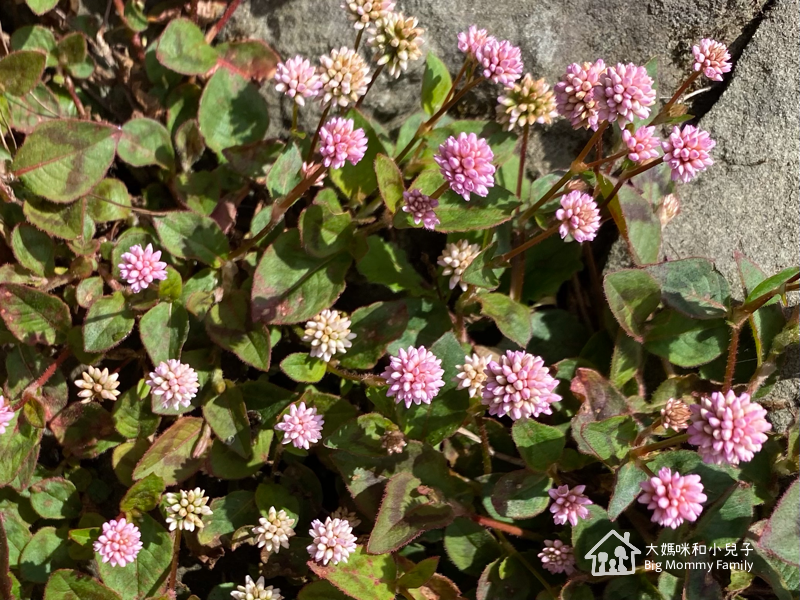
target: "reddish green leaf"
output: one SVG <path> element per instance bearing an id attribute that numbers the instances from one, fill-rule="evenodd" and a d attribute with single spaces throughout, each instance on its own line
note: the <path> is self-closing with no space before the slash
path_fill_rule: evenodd
<path id="1" fill-rule="evenodd" d="M 63 343 L 71 326 L 71 317 L 68 307 L 60 299 L 40 291 L 14 284 L 5 284 L 0 287 L 0 314 L 9 330 L 22 342 L 31 345 L 37 344 L 54 345 Z"/>
<path id="2" fill-rule="evenodd" d="M 39 82 L 45 67 L 46 54 L 38 51 L 19 51 L 11 53 L 0 59 L 0 94 L 9 94 L 15 96 L 23 96 L 32 90 Z"/>
<path id="3" fill-rule="evenodd" d="M 359 546 L 350 556 L 347 563 L 341 562 L 337 565 L 322 566 L 311 560 L 308 564 L 312 571 L 318 576 L 328 581 L 349 596 L 361 600 L 393 600 L 395 596 L 394 582 L 396 575 L 396 567 L 391 555 L 387 554 L 376 556 L 368 555 L 363 547 Z"/>
<path id="4" fill-rule="evenodd" d="M 217 60 L 217 51 L 208 44 L 203 33 L 200 28 L 185 17 L 171 20 L 159 39 L 156 54 L 158 61 L 172 71 L 186 75 L 203 75 L 213 68 Z"/>
<path id="5" fill-rule="evenodd" d="M 203 459 L 202 455 L 198 457 L 194 456 L 196 445 L 200 439 L 204 421 L 200 418 L 194 417 L 182 417 L 163 433 L 148 450 L 139 462 L 133 472 L 133 478 L 137 481 L 151 474 L 159 475 L 163 479 L 166 486 L 172 486 L 185 480 L 197 471 L 201 466 Z"/>

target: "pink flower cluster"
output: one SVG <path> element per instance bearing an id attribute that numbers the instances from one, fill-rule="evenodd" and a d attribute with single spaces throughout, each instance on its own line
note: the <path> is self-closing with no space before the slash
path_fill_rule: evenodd
<path id="1" fill-rule="evenodd" d="M 457 37 L 458 41 L 458 49 L 463 53 L 474 58 L 477 52 L 486 42 L 490 38 L 486 29 L 478 29 L 476 25 L 471 25 L 466 32 L 459 33 Z"/>
<path id="2" fill-rule="evenodd" d="M 506 40 L 498 40 L 491 36 L 478 48 L 475 54 L 476 59 L 484 77 L 489 80 L 507 87 L 513 85 L 522 75 L 524 67 L 521 57 L 521 49 Z"/>
<path id="3" fill-rule="evenodd" d="M 717 144 L 710 138 L 709 133 L 692 125 L 686 125 L 681 129 L 675 126 L 668 139 L 661 142 L 664 153 L 664 162 L 670 167 L 672 180 L 688 182 L 700 172 L 705 170 L 714 163 L 708 152 Z"/>
<path id="4" fill-rule="evenodd" d="M 711 39 L 702 39 L 699 44 L 692 47 L 695 63 L 694 61 L 693 67 L 695 71 L 702 71 L 705 76 L 714 81 L 723 81 L 723 74 L 730 72 L 732 67 L 727 46 Z"/>
<path id="5" fill-rule="evenodd" d="M 156 280 L 163 280 L 167 278 L 166 262 L 160 261 L 162 251 L 154 251 L 151 243 L 144 248 L 138 244 L 129 248 L 129 250 L 121 255 L 122 262 L 118 265 L 122 279 L 128 283 L 135 294 L 145 289 Z"/>
<path id="6" fill-rule="evenodd" d="M 738 396 L 730 389 L 727 393 L 715 392 L 709 397 L 702 398 L 699 403 L 688 406 L 692 412 L 691 423 L 687 431 L 689 443 L 698 446 L 698 452 L 705 462 L 711 464 L 727 464 L 736 465 L 742 462 L 749 462 L 767 439 L 766 432 L 771 430 L 772 426 L 766 419 L 766 410 L 760 405 L 751 401 L 750 394 L 744 393 Z"/>
<path id="7" fill-rule="evenodd" d="M 438 200 L 432 198 L 424 194 L 419 189 L 413 189 L 403 192 L 404 204 L 402 210 L 412 215 L 415 224 L 423 224 L 424 228 L 430 230 L 434 230 L 435 226 L 441 223 L 436 215 L 434 210 L 439 204 Z"/>
<path id="8" fill-rule="evenodd" d="M 276 90 L 293 99 L 299 106 L 305 106 L 305 99 L 318 96 L 323 84 L 320 76 L 316 67 L 311 65 L 310 61 L 299 55 L 284 62 L 278 63 L 274 77 Z"/>
<path id="9" fill-rule="evenodd" d="M 557 112 L 569 120 L 575 129 L 584 128 L 596 129 L 598 125 L 599 113 L 598 102 L 596 97 L 600 92 L 596 90 L 599 83 L 601 74 L 607 69 L 603 60 L 599 59 L 594 63 L 586 62 L 582 64 L 574 63 L 568 66 L 562 80 L 556 84 L 554 88 Z"/>
<path id="10" fill-rule="evenodd" d="M 488 188 L 494 187 L 494 174 L 496 169 L 492 163 L 494 155 L 486 140 L 478 137 L 475 133 L 468 133 L 461 132 L 458 138 L 451 136 L 440 146 L 438 154 L 433 158 L 440 167 L 440 171 L 447 181 L 454 192 L 463 196 L 465 200 L 469 201 L 471 192 L 485 198 L 488 194 Z"/>
<path id="11" fill-rule="evenodd" d="M 389 388 L 386 396 L 395 398 L 396 403 L 405 402 L 406 408 L 410 408 L 411 404 L 430 404 L 432 399 L 438 394 L 439 390 L 444 384 L 443 377 L 444 371 L 441 367 L 441 360 L 423 346 L 416 348 L 411 346 L 406 350 L 400 348 L 398 356 L 390 358 L 390 363 L 382 375 Z"/>
<path id="12" fill-rule="evenodd" d="M 559 232 L 563 240 L 569 235 L 579 243 L 594 240 L 600 227 L 600 214 L 596 203 L 590 195 L 576 190 L 564 195 L 561 200 L 561 207 L 556 213 L 556 219 L 560 221 Z"/>
<path id="13" fill-rule="evenodd" d="M 554 523 L 562 525 L 568 521 L 574 527 L 577 523 L 579 519 L 584 519 L 588 516 L 589 512 L 586 506 L 594 503 L 589 498 L 584 495 L 586 485 L 578 485 L 571 489 L 567 485 L 563 485 L 552 489 L 548 492 L 553 501 L 550 507 L 550 512 L 553 513 Z"/>
<path id="14" fill-rule="evenodd" d="M 682 476 L 677 472 L 673 473 L 669 468 L 663 467 L 656 476 L 645 481 L 640 484 L 643 492 L 638 499 L 639 503 L 647 504 L 647 509 L 654 511 L 651 520 L 662 526 L 676 529 L 686 520 L 694 522 L 702 512 L 702 503 L 707 500 L 699 475 L 693 474 Z"/>
<path id="15" fill-rule="evenodd" d="M 575 565 L 575 559 L 572 547 L 563 543 L 561 540 L 544 540 L 544 547 L 538 555 L 545 569 L 554 574 L 563 573 L 569 576 L 576 570 Z"/>
<path id="16" fill-rule="evenodd" d="M 199 388 L 197 372 L 190 366 L 174 359 L 162 362 L 150 373 L 149 378 L 146 382 L 152 389 L 152 394 L 161 398 L 163 407 L 177 409 L 190 406 L 192 400 L 196 395 Z"/>
<path id="17" fill-rule="evenodd" d="M 599 110 L 599 119 L 611 122 L 618 121 L 621 127 L 635 118 L 646 119 L 649 115 L 651 106 L 655 103 L 656 95 L 652 78 L 648 75 L 645 67 L 639 66 L 632 63 L 626 64 L 620 63 L 613 67 L 608 67 L 598 81 L 600 91 L 597 95 Z"/>
<path id="18" fill-rule="evenodd" d="M 559 382 L 551 376 L 542 358 L 525 352 L 508 350 L 498 361 L 491 361 L 485 369 L 486 379 L 482 393 L 482 404 L 487 405 L 489 414 L 499 416 L 509 415 L 513 420 L 538 416 L 541 414 L 552 415 L 551 404 L 560 401 L 561 397 L 554 392 Z"/>
<path id="19" fill-rule="evenodd" d="M 330 561 L 334 566 L 340 562 L 347 563 L 350 554 L 356 550 L 356 536 L 352 534 L 352 527 L 348 520 L 336 518 L 327 517 L 324 523 L 317 519 L 312 522 L 309 534 L 313 539 L 312 544 L 306 547 L 309 554 L 318 564 L 327 565 Z"/>
<path id="20" fill-rule="evenodd" d="M 128 523 L 124 517 L 120 519 L 108 521 L 102 525 L 102 535 L 93 543 L 94 550 L 101 555 L 103 563 L 110 563 L 112 567 L 118 566 L 123 567 L 133 562 L 143 546 L 140 531 L 133 523 Z"/>
<path id="21" fill-rule="evenodd" d="M 282 444 L 292 443 L 294 447 L 308 450 L 311 444 L 315 444 L 321 439 L 324 420 L 322 416 L 318 415 L 316 407 L 307 407 L 303 401 L 290 405 L 289 413 L 283 416 L 283 422 L 277 424 L 275 428 L 284 433 Z"/>
<path id="22" fill-rule="evenodd" d="M 658 157 L 659 153 L 660 141 L 656 135 L 654 126 L 639 127 L 634 133 L 624 128 L 622 132 L 622 139 L 628 148 L 629 152 L 627 156 L 632 162 L 641 163 Z"/>
<path id="23" fill-rule="evenodd" d="M 355 166 L 365 155 L 367 148 L 367 140 L 364 130 L 360 128 L 354 129 L 354 120 L 346 119 L 337 117 L 330 120 L 319 131 L 320 143 L 320 150 L 325 166 L 336 169 L 343 167 L 347 160 Z"/>

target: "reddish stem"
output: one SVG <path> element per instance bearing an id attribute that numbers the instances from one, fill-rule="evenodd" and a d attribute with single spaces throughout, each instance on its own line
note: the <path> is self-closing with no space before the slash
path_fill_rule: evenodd
<path id="1" fill-rule="evenodd" d="M 514 525 L 501 522 L 491 518 L 476 514 L 470 515 L 470 517 L 473 521 L 485 527 L 491 528 L 519 537 L 532 540 L 542 540 L 541 536 L 535 533 L 523 529 Z"/>
<path id="2" fill-rule="evenodd" d="M 231 0 L 231 1 L 222 16 L 208 31 L 205 38 L 207 43 L 211 43 L 215 38 L 221 29 L 225 26 L 240 4 L 242 0 Z"/>

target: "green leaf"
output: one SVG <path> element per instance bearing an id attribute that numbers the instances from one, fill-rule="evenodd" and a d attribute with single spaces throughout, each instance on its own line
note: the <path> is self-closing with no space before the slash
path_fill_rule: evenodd
<path id="1" fill-rule="evenodd" d="M 200 28 L 185 17 L 171 20 L 159 39 L 156 54 L 158 61 L 164 66 L 173 71 L 186 75 L 204 75 L 216 65 L 217 59 L 217 51 L 208 44 L 203 33 Z"/>
<path id="2" fill-rule="evenodd" d="M 170 171 L 174 169 L 175 157 L 169 133 L 161 123 L 147 118 L 138 118 L 126 122 L 122 128 L 122 134 L 119 140 L 117 151 L 120 158 L 134 167 L 142 167 L 148 165 L 156 165 Z"/>
<path id="3" fill-rule="evenodd" d="M 466 283 L 490 290 L 496 289 L 500 284 L 500 277 L 506 268 L 494 268 L 492 262 L 497 252 L 497 246 L 492 244 L 480 252 L 467 267 L 460 278 Z"/>
<path id="4" fill-rule="evenodd" d="M 148 311 L 140 320 L 139 329 L 142 342 L 151 360 L 155 364 L 172 359 L 180 359 L 181 350 L 189 332 L 189 317 L 185 308 L 178 303 L 161 302 Z"/>
<path id="5" fill-rule="evenodd" d="M 128 490 L 120 502 L 120 511 L 126 513 L 134 513 L 139 514 L 149 512 L 157 507 L 165 490 L 164 480 L 156 474 L 150 474 L 139 481 L 135 482 Z"/>
<path id="6" fill-rule="evenodd" d="M 755 502 L 755 498 L 752 488 L 734 484 L 735 487 L 722 495 L 712 506 L 709 500 L 706 504 L 703 512 L 696 524 L 692 541 L 703 542 L 709 545 L 713 543 L 722 546 L 739 541 L 746 533 L 753 517 L 753 509 Z"/>
<path id="7" fill-rule="evenodd" d="M 702 320 L 692 319 L 674 310 L 664 310 L 656 315 L 648 325 L 645 335 L 645 348 L 650 352 L 667 359 L 675 365 L 690 368 L 709 363 L 721 355 L 727 347 L 730 335 L 729 329 L 724 319 Z"/>
<path id="8" fill-rule="evenodd" d="M 414 589 L 419 588 L 429 581 L 436 571 L 439 561 L 439 557 L 430 557 L 421 561 L 406 572 L 398 579 L 397 583 L 398 587 L 409 589 Z"/>
<path id="9" fill-rule="evenodd" d="M 629 336 L 623 329 L 619 329 L 617 333 L 617 337 L 612 358 L 610 374 L 610 380 L 616 387 L 621 388 L 629 381 L 635 377 L 642 367 L 644 357 L 643 348 L 641 344 Z"/>
<path id="10" fill-rule="evenodd" d="M 31 505 L 40 516 L 46 519 L 75 519 L 81 514 L 82 505 L 78 492 L 74 484 L 66 479 L 56 477 L 44 479 L 31 486 Z"/>
<path id="11" fill-rule="evenodd" d="M 304 586 L 298 593 L 297 600 L 350 600 L 351 597 L 344 594 L 327 581 L 323 580 L 316 580 Z"/>
<path id="12" fill-rule="evenodd" d="M 42 123 L 28 136 L 16 155 L 12 168 L 14 172 L 33 193 L 57 202 L 69 202 L 89 192 L 105 175 L 114 158 L 119 137 L 122 133 L 117 128 L 85 120 L 53 120 Z"/>
<path id="13" fill-rule="evenodd" d="M 236 387 L 230 387 L 222 393 L 213 397 L 203 405 L 203 415 L 217 437 L 230 448 L 245 459 L 249 459 L 252 455 L 250 425 L 241 391 Z"/>
<path id="14" fill-rule="evenodd" d="M 121 600 L 118 594 L 86 574 L 72 570 L 59 570 L 51 575 L 44 592 L 44 600 Z"/>
<path id="15" fill-rule="evenodd" d="M 194 259 L 212 266 L 219 266 L 227 255 L 230 250 L 227 238 L 214 220 L 192 212 L 184 211 L 174 211 L 165 216 L 154 219 L 154 223 L 162 244 L 167 251 L 180 258 Z"/>
<path id="16" fill-rule="evenodd" d="M 143 600 L 157 594 L 166 583 L 172 559 L 172 541 L 168 532 L 157 522 L 147 514 L 142 514 L 137 524 L 141 533 L 141 541 L 143 545 L 135 560 L 124 567 L 113 567 L 108 563 L 97 561 L 100 577 L 105 584 L 120 595 L 123 600 Z"/>
<path id="17" fill-rule="evenodd" d="M 252 526 L 256 523 L 261 515 L 256 505 L 254 492 L 241 490 L 230 493 L 225 496 L 212 500 L 209 506 L 212 511 L 211 515 L 204 517 L 204 523 L 205 527 L 198 532 L 197 537 L 199 543 L 205 546 L 218 547 L 224 542 L 229 543 L 231 535 L 239 528 L 247 525 Z"/>
<path id="18" fill-rule="evenodd" d="M 522 419 L 515 422 L 512 428 L 512 436 L 519 452 L 524 461 L 532 470 L 544 472 L 560 459 L 566 441 L 565 434 L 562 430 L 541 423 L 532 419 Z"/>
<path id="19" fill-rule="evenodd" d="M 252 457 L 247 461 L 218 439 L 213 440 L 207 466 L 210 474 L 224 480 L 244 479 L 254 474 L 269 461 L 270 453 L 270 448 L 274 435 L 273 429 L 261 429 L 255 436 L 253 446 Z"/>
<path id="20" fill-rule="evenodd" d="M 646 270 L 632 269 L 627 269 L 607 274 L 604 278 L 603 285 L 610 309 L 623 329 L 633 338 L 641 342 L 645 322 L 656 309 L 660 303 L 661 297 L 661 289 L 657 281 Z"/>
<path id="21" fill-rule="evenodd" d="M 592 451 L 599 459 L 608 464 L 617 464 L 627 455 L 638 432 L 635 422 L 631 416 L 621 415 L 584 424 L 581 429 L 581 435 Z"/>
<path id="22" fill-rule="evenodd" d="M 198 118 L 201 131 L 208 147 L 220 153 L 227 148 L 261 140 L 266 132 L 269 122 L 266 101 L 260 94 L 257 88 L 246 79 L 226 69 L 218 69 L 207 83 L 200 100 Z"/>
<path id="23" fill-rule="evenodd" d="M 281 370 L 291 379 L 298 382 L 311 383 L 315 383 L 321 380 L 326 373 L 327 363 L 321 359 L 312 357 L 306 353 L 294 353 L 289 355 L 281 361 L 280 366 Z"/>
<path id="24" fill-rule="evenodd" d="M 378 154 L 375 159 L 374 164 L 374 168 L 380 193 L 388 210 L 394 214 L 403 203 L 403 195 L 405 188 L 402 173 L 393 160 L 384 154 Z"/>
<path id="25" fill-rule="evenodd" d="M 160 422 L 160 417 L 153 414 L 150 408 L 150 403 L 146 401 L 150 393 L 150 388 L 142 378 L 136 385 L 129 388 L 118 397 L 113 408 L 113 418 L 115 429 L 127 439 L 146 438 L 154 434 Z"/>
<path id="26" fill-rule="evenodd" d="M 343 449 L 352 454 L 374 457 L 386 457 L 386 450 L 382 444 L 383 436 L 388 432 L 398 430 L 392 421 L 377 413 L 367 413 L 359 416 L 355 421 L 347 422 L 334 433 L 325 440 L 324 444 L 327 448 L 336 449 Z"/>
<path id="27" fill-rule="evenodd" d="M 395 600 L 395 589 L 396 567 L 392 556 L 388 554 L 377 556 L 368 555 L 363 547 L 359 546 L 349 557 L 347 562 L 341 562 L 337 565 L 323 566 L 311 561 L 309 566 L 316 575 L 326 580 L 351 597 L 360 600 Z"/>
<path id="28" fill-rule="evenodd" d="M 447 67 L 433 52 L 429 51 L 426 58 L 425 70 L 423 76 L 421 98 L 422 107 L 428 115 L 434 115 L 443 105 L 446 97 L 452 87 L 452 83 L 449 71 Z"/>
<path id="29" fill-rule="evenodd" d="M 511 299 L 507 295 L 496 293 L 487 294 L 480 294 L 477 298 L 482 307 L 482 313 L 492 319 L 503 334 L 509 339 L 524 348 L 528 343 L 532 334 L 529 308 Z"/>
<path id="30" fill-rule="evenodd" d="M 582 428 L 587 422 L 600 421 L 619 415 L 630 414 L 631 410 L 625 397 L 609 382 L 596 371 L 585 368 L 578 368 L 576 374 L 571 383 L 570 390 L 582 403 L 580 410 L 573 418 L 571 424 L 571 431 L 580 451 L 586 454 L 594 454 L 593 450 L 582 437 Z"/>
<path id="31" fill-rule="evenodd" d="M 572 276 L 583 269 L 581 244 L 573 243 L 565 243 L 556 236 L 551 236 L 528 250 L 525 254 L 525 277 L 523 289 L 523 302 L 534 303 L 547 296 L 555 295 L 563 283 L 570 280 Z"/>
<path id="32" fill-rule="evenodd" d="M 205 142 L 200 131 L 198 123 L 196 119 L 190 119 L 179 126 L 175 134 L 175 150 L 180 162 L 181 169 L 185 172 L 190 172 L 193 166 L 202 156 L 206 149 Z"/>
<path id="33" fill-rule="evenodd" d="M 100 223 L 125 219 L 131 214 L 131 200 L 125 184 L 116 179 L 106 178 L 99 182 L 87 195 L 87 212 L 95 222 Z"/>
<path id="34" fill-rule="evenodd" d="M 102 352 L 119 344 L 130 334 L 135 323 L 134 313 L 127 307 L 125 298 L 121 292 L 115 292 L 112 296 L 104 297 L 95 301 L 89 309 L 86 315 L 83 328 L 84 340 L 84 351 L 89 352 Z"/>
<path id="35" fill-rule="evenodd" d="M 388 345 L 400 337 L 406 329 L 408 322 L 408 315 L 405 303 L 401 301 L 375 303 L 358 309 L 351 315 L 351 332 L 357 335 L 352 341 L 352 345 L 341 358 L 340 362 L 343 367 L 349 369 L 372 369 L 386 352 Z"/>
<path id="36" fill-rule="evenodd" d="M 618 192 L 616 198 L 608 205 L 611 213 L 629 247 L 634 262 L 638 265 L 652 264 L 658 262 L 661 249 L 661 224 L 650 203 L 629 185 L 623 185 Z"/>
<path id="37" fill-rule="evenodd" d="M 15 96 L 22 96 L 28 93 L 40 82 L 45 66 L 46 54 L 38 51 L 15 51 L 0 59 L 0 94 L 9 94 Z"/>
<path id="38" fill-rule="evenodd" d="M 244 362 L 263 371 L 269 370 L 270 362 L 270 338 L 266 327 L 260 324 L 254 324 L 250 321 L 246 297 L 243 292 L 233 291 L 225 296 L 221 302 L 213 306 L 206 315 L 205 322 L 206 331 L 213 341 L 228 351 L 232 352 Z"/>
<path id="39" fill-rule="evenodd" d="M 27 197 L 23 207 L 24 213 L 30 223 L 36 227 L 56 237 L 68 240 L 74 240 L 82 236 L 84 232 L 84 225 L 91 223 L 91 219 L 88 215 L 84 216 L 81 201 L 66 205 L 51 202 L 35 197 Z"/>
<path id="40" fill-rule="evenodd" d="M 444 546 L 449 558 L 458 569 L 470 575 L 479 575 L 487 564 L 501 556 L 502 549 L 490 532 L 484 527 L 467 518 L 459 517 L 445 529 L 444 538 Z"/>
<path id="41" fill-rule="evenodd" d="M 314 204 L 309 205 L 301 214 L 299 225 L 303 246 L 309 255 L 322 258 L 345 251 L 348 247 L 351 241 L 354 228 L 351 215 L 347 211 L 336 215 L 325 205 Z"/>
<path id="42" fill-rule="evenodd" d="M 216 48 L 219 54 L 218 64 L 222 67 L 231 70 L 248 79 L 253 79 L 257 81 L 262 81 L 273 77 L 280 59 L 277 53 L 263 41 L 251 39 L 242 41 L 219 44 Z"/>
<path id="43" fill-rule="evenodd" d="M 665 304 L 695 319 L 710 319 L 726 317 L 730 303 L 730 290 L 727 282 L 710 261 L 700 258 L 692 258 L 666 262 L 659 265 L 651 266 L 646 270 L 661 283 L 661 297 Z"/>
<path id="44" fill-rule="evenodd" d="M 9 568 L 18 568 L 19 558 L 24 548 L 33 536 L 29 530 L 31 525 L 22 519 L 15 507 L 9 507 L 0 509 L 0 533 L 2 536 L 0 543 L 0 565 L 5 561 L 7 572 Z M 4 551 L 6 556 L 1 556 Z"/>
<path id="45" fill-rule="evenodd" d="M 360 203 L 378 187 L 378 183 L 375 171 L 373 167 L 376 158 L 379 152 L 385 151 L 375 129 L 366 117 L 356 109 L 351 109 L 346 113 L 346 118 L 354 120 L 354 128 L 362 128 L 367 136 L 368 144 L 364 157 L 354 166 L 348 162 L 342 168 L 329 170 L 329 179 L 336 185 L 345 196 L 355 203 Z"/>
<path id="46" fill-rule="evenodd" d="M 800 546 L 797 541 L 800 537 L 800 480 L 795 480 L 779 501 L 773 513 L 768 520 L 757 545 L 789 564 L 796 565 L 800 562 Z"/>
<path id="47" fill-rule="evenodd" d="M 16 51 L 23 50 L 36 50 L 40 51 L 46 55 L 46 67 L 54 67 L 58 64 L 55 58 L 52 54 L 56 47 L 56 41 L 53 32 L 49 29 L 40 25 L 27 25 L 16 29 L 11 35 L 11 48 Z"/>
<path id="48" fill-rule="evenodd" d="M 55 50 L 55 54 L 61 67 L 62 67 L 73 77 L 77 79 L 87 79 L 93 74 L 95 66 L 93 59 L 89 56 L 88 52 L 87 41 L 83 33 L 79 32 L 75 32 L 65 36 L 59 41 Z"/>
<path id="49" fill-rule="evenodd" d="M 494 487 L 491 500 L 493 506 L 501 516 L 513 519 L 526 519 L 531 518 L 543 512 L 550 503 L 551 499 L 548 493 L 553 484 L 552 479 L 545 475 L 524 470 L 518 470 L 503 475 L 497 482 Z"/>
<path id="50" fill-rule="evenodd" d="M 748 295 L 745 301 L 746 303 L 751 302 L 767 294 L 783 288 L 786 283 L 800 272 L 800 268 L 796 267 L 789 267 L 759 283 Z"/>
<path id="51" fill-rule="evenodd" d="M 298 230 L 292 229 L 280 235 L 264 253 L 253 276 L 252 297 L 252 320 L 273 324 L 290 324 L 309 320 L 322 310 L 331 306 L 345 288 L 344 278 L 352 259 L 344 253 L 325 258 L 310 257 L 302 250 Z"/>
<path id="52" fill-rule="evenodd" d="M 267 175 L 266 182 L 270 195 L 274 198 L 279 198 L 284 196 L 290 192 L 302 179 L 302 170 L 303 158 L 296 144 L 289 144 L 285 146 Z"/>
<path id="53" fill-rule="evenodd" d="M 487 196 L 482 198 L 472 193 L 469 203 L 463 197 L 450 190 L 446 191 L 439 199 L 439 205 L 435 212 L 441 223 L 436 226 L 436 231 L 447 233 L 490 229 L 510 220 L 520 203 L 513 193 L 499 186 L 491 187 Z M 444 178 L 438 171 L 426 170 L 411 185 L 411 189 L 419 189 L 424 193 L 430 195 L 444 183 Z M 399 210 L 394 216 L 394 226 L 398 228 L 421 228 L 423 224 L 415 225 L 410 214 Z"/>
<path id="54" fill-rule="evenodd" d="M 269 482 L 265 482 L 258 485 L 255 494 L 255 503 L 262 515 L 267 515 L 270 508 L 274 506 L 278 510 L 284 509 L 289 517 L 295 519 L 296 524 L 299 518 L 300 504 L 299 499 L 288 490 L 285 486 Z"/>
<path id="55" fill-rule="evenodd" d="M 20 559 L 19 571 L 22 578 L 30 582 L 44 584 L 52 572 L 59 569 L 72 567 L 74 563 L 68 553 L 69 539 L 66 529 L 56 529 L 52 527 L 43 527 L 36 532 L 21 554 Z"/>
<path id="56" fill-rule="evenodd" d="M 18 345 L 7 353 L 5 364 L 7 379 L 5 388 L 6 398 L 15 401 L 22 399 L 26 389 L 32 391 L 35 400 L 43 405 L 48 420 L 52 418 L 66 406 L 68 398 L 67 384 L 61 371 L 57 369 L 39 391 L 34 390 L 33 383 L 47 372 L 53 370 L 54 360 L 43 356 L 33 347 Z"/>
<path id="57" fill-rule="evenodd" d="M 547 309 L 541 308 L 531 314 L 531 323 L 532 335 L 527 347 L 528 352 L 543 358 L 546 364 L 553 364 L 567 358 L 577 357 L 586 344 L 589 336 L 585 327 L 573 314 L 561 309 Z"/>
<path id="58" fill-rule="evenodd" d="M 592 566 L 592 560 L 586 558 L 586 554 L 609 532 L 615 530 L 619 533 L 615 526 L 609 521 L 606 511 L 596 504 L 586 506 L 590 514 L 584 519 L 579 519 L 577 525 L 572 527 L 572 544 L 577 566 L 583 571 L 591 572 Z M 610 540 L 615 546 L 618 542 L 613 535 Z"/>
<path id="59" fill-rule="evenodd" d="M 647 474 L 643 471 L 633 462 L 629 462 L 622 465 L 615 473 L 615 481 L 613 491 L 608 506 L 608 516 L 611 521 L 615 521 L 619 516 L 636 498 L 642 490 L 640 484 L 648 479 Z"/>
<path id="60" fill-rule="evenodd" d="M 405 252 L 394 244 L 374 235 L 367 237 L 368 251 L 357 263 L 357 270 L 372 283 L 385 285 L 394 292 L 404 291 L 417 295 L 423 295 L 427 293 L 423 286 L 423 279 L 411 264 Z"/>
<path id="61" fill-rule="evenodd" d="M 194 457 L 195 446 L 200 440 L 204 419 L 193 417 L 181 417 L 157 439 L 144 455 L 137 465 L 133 473 L 134 480 L 140 480 L 151 474 L 156 474 L 162 478 L 166 486 L 172 486 L 183 481 L 195 473 L 203 463 L 203 456 Z"/>
<path id="62" fill-rule="evenodd" d="M 47 12 L 53 9 L 57 4 L 59 0 L 25 0 L 31 10 L 37 15 L 42 15 Z"/>
<path id="63" fill-rule="evenodd" d="M 237 173 L 254 180 L 263 181 L 265 176 L 269 173 L 277 158 L 286 147 L 282 142 L 268 139 L 225 149 L 222 154 L 229 161 L 228 166 Z"/>
<path id="64" fill-rule="evenodd" d="M 3 307 L 0 313 L 9 331 L 22 342 L 29 345 L 39 344 L 54 345 L 63 343 L 71 326 L 71 317 L 68 307 L 59 299 L 43 292 L 15 284 L 2 284 L 0 288 L 0 301 Z"/>

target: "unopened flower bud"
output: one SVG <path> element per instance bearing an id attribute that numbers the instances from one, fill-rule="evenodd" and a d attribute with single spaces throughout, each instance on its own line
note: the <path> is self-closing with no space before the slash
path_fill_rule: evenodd
<path id="1" fill-rule="evenodd" d="M 676 431 L 680 431 L 684 429 L 688 426 L 688 421 L 691 415 L 691 411 L 687 405 L 680 399 L 669 399 L 665 407 L 661 410 L 662 422 L 665 428 L 670 428 Z"/>

